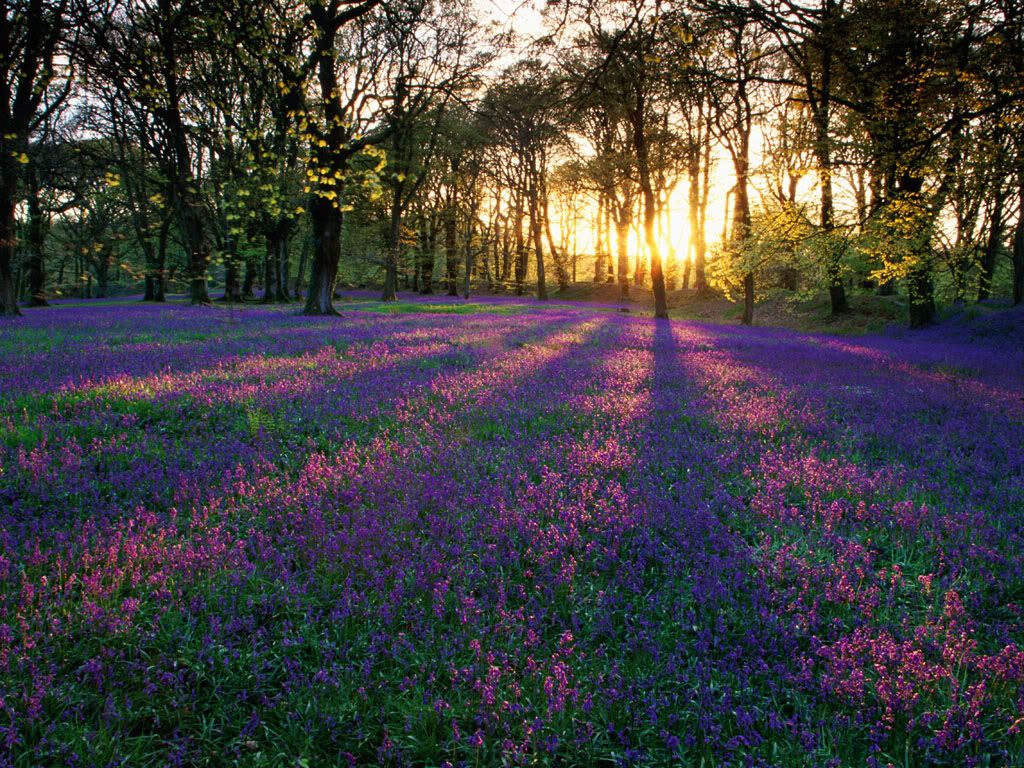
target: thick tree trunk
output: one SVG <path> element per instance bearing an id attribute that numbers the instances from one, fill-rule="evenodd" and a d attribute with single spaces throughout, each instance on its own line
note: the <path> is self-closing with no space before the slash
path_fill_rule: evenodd
<path id="1" fill-rule="evenodd" d="M 14 263 L 17 243 L 15 211 L 16 207 L 15 192 L 13 188 L 4 188 L 0 194 L 0 315 L 12 316 L 21 314 L 17 301 L 14 274 Z"/>
<path id="2" fill-rule="evenodd" d="M 333 305 L 333 297 L 340 257 L 342 216 L 341 211 L 333 206 L 332 201 L 318 196 L 311 205 L 311 214 L 313 233 L 313 257 L 304 314 L 314 316 L 338 314 Z"/>

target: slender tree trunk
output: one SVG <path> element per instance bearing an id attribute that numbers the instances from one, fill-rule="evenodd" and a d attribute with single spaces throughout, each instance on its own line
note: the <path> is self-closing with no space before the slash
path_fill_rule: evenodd
<path id="1" fill-rule="evenodd" d="M 28 210 L 29 220 L 27 242 L 29 257 L 27 267 L 28 273 L 29 305 L 37 307 L 48 306 L 45 287 L 46 279 L 44 249 L 46 229 L 46 222 L 41 203 L 36 174 L 32 168 L 27 175 L 29 189 Z"/>
<path id="2" fill-rule="evenodd" d="M 446 210 L 444 219 L 445 241 L 446 287 L 448 296 L 458 296 L 458 272 L 459 264 L 457 250 L 457 220 L 454 205 L 450 204 Z"/>
<path id="3" fill-rule="evenodd" d="M 278 238 L 279 234 L 276 229 L 266 233 L 266 242 L 264 266 L 264 290 L 261 302 L 265 304 L 274 302 L 276 298 L 279 270 L 276 263 L 279 253 L 279 243 Z"/>
<path id="4" fill-rule="evenodd" d="M 620 298 L 627 301 L 629 297 L 629 277 L 628 270 L 629 266 L 628 245 L 629 232 L 631 228 L 630 214 L 626 206 L 620 205 L 615 219 L 616 231 L 617 263 L 617 274 L 620 291 Z"/>
<path id="5" fill-rule="evenodd" d="M 652 184 L 646 133 L 643 119 L 645 108 L 642 98 L 638 95 L 637 106 L 633 121 L 634 125 L 633 138 L 638 164 L 641 191 L 643 196 L 644 233 L 651 266 L 651 275 L 655 304 L 654 314 L 656 318 L 668 319 L 666 290 L 660 251 L 656 236 L 657 203 Z"/>
<path id="6" fill-rule="evenodd" d="M 535 178 L 530 182 L 529 201 L 530 226 L 536 259 L 537 271 L 537 298 L 543 300 L 548 298 L 546 289 L 544 255 L 541 230 L 542 226 L 539 215 L 539 208 L 537 184 Z"/>
<path id="7" fill-rule="evenodd" d="M 293 288 L 293 294 L 298 301 L 303 294 L 303 287 L 304 289 L 303 279 L 306 272 L 311 240 L 307 237 L 303 239 L 303 244 L 300 253 L 299 262 L 295 276 Z"/>
<path id="8" fill-rule="evenodd" d="M 240 268 L 238 256 L 238 241 L 236 237 L 229 234 L 225 247 L 225 270 L 224 293 L 220 300 L 229 303 L 238 303 L 242 302 Z"/>
<path id="9" fill-rule="evenodd" d="M 166 267 L 171 223 L 168 219 L 161 224 L 158 239 L 156 257 L 156 270 L 155 275 L 153 301 L 161 303 L 166 301 L 167 285 L 168 276 Z"/>
<path id="10" fill-rule="evenodd" d="M 425 238 L 425 246 L 422 253 L 420 262 L 422 281 L 420 293 L 424 295 L 433 295 L 433 272 L 436 254 L 437 232 L 436 220 L 429 218 L 426 223 L 427 232 Z"/>
<path id="11" fill-rule="evenodd" d="M 527 247 L 524 233 L 525 213 L 521 195 L 517 198 L 516 213 L 515 243 L 516 249 L 515 278 L 515 294 L 521 297 L 524 293 L 524 285 L 527 272 Z"/>
<path id="12" fill-rule="evenodd" d="M 276 276 L 276 286 L 275 297 L 278 302 L 283 303 L 291 302 L 288 293 L 289 263 L 289 249 L 290 227 L 286 222 L 282 222 L 282 235 L 277 244 L 277 256 L 275 260 Z"/>
<path id="13" fill-rule="evenodd" d="M 1003 232 L 1003 216 L 1005 189 L 1002 183 L 997 181 L 997 187 L 993 203 L 989 233 L 979 266 L 980 270 L 979 278 L 978 301 L 984 301 L 990 297 L 992 281 L 995 269 L 996 259 L 1002 242 Z"/>
<path id="14" fill-rule="evenodd" d="M 385 277 L 381 300 L 386 302 L 397 301 L 397 276 L 400 244 L 402 211 L 401 199 L 402 191 L 401 184 L 394 186 L 386 248 Z"/>
<path id="15" fill-rule="evenodd" d="M 1018 192 L 1019 208 L 1013 241 L 1012 256 L 1013 271 L 1012 276 L 1012 299 L 1015 306 L 1024 302 L 1024 167 L 1020 167 L 1017 172 Z"/>
<path id="16" fill-rule="evenodd" d="M 255 296 L 256 274 L 256 269 L 251 257 L 246 259 L 246 269 L 242 287 L 242 300 L 252 300 Z"/>
<path id="17" fill-rule="evenodd" d="M 828 250 L 826 268 L 829 289 L 831 312 L 834 316 L 848 311 L 848 306 L 843 279 L 842 251 L 833 243 L 834 227 L 833 171 L 832 164 L 829 108 L 828 101 L 822 101 L 817 110 L 822 113 L 814 116 L 816 136 L 815 151 L 817 156 L 820 187 L 820 225 Z"/>
<path id="18" fill-rule="evenodd" d="M 742 248 L 746 247 L 746 241 L 750 231 L 750 214 L 748 192 L 747 160 L 745 156 L 736 160 L 736 173 L 737 177 L 734 192 L 732 237 L 735 247 Z M 745 325 L 751 325 L 753 320 L 755 289 L 753 270 L 746 272 L 743 277 L 744 299 L 744 307 L 741 322 Z"/>
<path id="19" fill-rule="evenodd" d="M 475 197 L 468 213 L 468 224 L 466 234 L 466 242 L 464 243 L 465 271 L 463 279 L 463 298 L 468 299 L 470 295 L 471 280 L 471 276 L 475 267 L 475 255 L 473 247 L 473 243 L 476 232 L 476 224 L 479 202 Z M 487 261 L 486 254 L 486 250 L 484 250 L 484 261 L 486 266 Z"/>
<path id="20" fill-rule="evenodd" d="M 548 245 L 556 271 L 556 279 L 558 283 L 558 290 L 563 293 L 569 289 L 569 277 L 564 258 L 565 254 L 559 251 L 555 243 L 551 227 L 549 204 L 545 171 L 542 167 L 538 173 L 539 181 L 539 200 L 540 212 Z"/>

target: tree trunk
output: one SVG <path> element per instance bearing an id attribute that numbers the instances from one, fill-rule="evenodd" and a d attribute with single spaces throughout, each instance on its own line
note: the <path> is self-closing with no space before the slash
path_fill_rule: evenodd
<path id="1" fill-rule="evenodd" d="M 463 283 L 463 298 L 468 299 L 470 295 L 471 280 L 471 276 L 474 266 L 474 262 L 473 241 L 475 233 L 475 225 L 477 210 L 475 203 L 471 208 L 469 216 L 469 223 L 466 235 L 466 241 L 464 245 L 464 258 L 465 256 Z M 484 260 L 486 265 L 486 254 Z"/>
<path id="2" fill-rule="evenodd" d="M 982 254 L 979 266 L 980 270 L 979 278 L 978 301 L 983 301 L 989 298 L 991 294 L 991 287 L 997 256 L 1002 243 L 1003 229 L 1003 214 L 1005 191 L 1003 184 L 997 181 L 997 187 L 991 215 L 990 229 L 985 248 Z"/>
<path id="3" fill-rule="evenodd" d="M 1024 300 L 1024 202 L 1019 206 L 1012 251 L 1012 299 L 1015 306 L 1020 305 Z M 1018 194 L 1018 200 L 1024 201 L 1024 166 L 1017 170 Z"/>
<path id="4" fill-rule="evenodd" d="M 290 227 L 286 220 L 282 225 L 283 232 L 277 246 L 277 257 L 274 262 L 277 270 L 275 299 L 280 303 L 287 303 L 291 301 L 288 292 L 289 266 L 289 249 Z"/>
<path id="5" fill-rule="evenodd" d="M 303 279 L 306 272 L 310 245 L 310 241 L 308 237 L 304 237 L 303 244 L 300 253 L 299 262 L 295 276 L 293 288 L 293 294 L 298 301 L 303 294 L 303 287 L 304 289 Z"/>
<path id="6" fill-rule="evenodd" d="M 192 202 L 186 204 L 186 209 L 183 214 L 183 231 L 189 248 L 188 269 L 190 292 L 190 303 L 194 305 L 211 305 L 207 284 L 207 273 L 210 260 L 210 247 L 205 235 L 200 213 Z"/>
<path id="7" fill-rule="evenodd" d="M 230 303 L 238 303 L 242 301 L 240 268 L 238 256 L 238 239 L 233 235 L 228 235 L 225 245 L 225 266 L 224 293 L 219 301 Z"/>
<path id="8" fill-rule="evenodd" d="M 433 295 L 433 274 L 436 252 L 437 230 L 436 223 L 432 217 L 426 221 L 426 232 L 424 248 L 420 258 L 421 283 L 420 294 L 425 295 Z"/>
<path id="9" fill-rule="evenodd" d="M 400 244 L 402 209 L 401 203 L 402 185 L 397 183 L 394 187 L 394 194 L 391 207 L 389 226 L 386 245 L 385 270 L 385 277 L 381 300 L 385 302 L 397 301 L 397 277 Z"/>
<path id="10" fill-rule="evenodd" d="M 631 225 L 628 211 L 625 206 L 620 206 L 615 219 L 617 256 L 617 274 L 620 291 L 620 299 L 629 300 L 629 273 L 628 238 Z"/>
<path id="11" fill-rule="evenodd" d="M 516 223 L 515 234 L 516 259 L 515 266 L 515 294 L 521 297 L 524 293 L 524 285 L 527 272 L 527 247 L 523 230 L 524 226 L 525 213 L 523 209 L 523 202 L 521 194 L 517 199 L 515 219 Z"/>
<path id="12" fill-rule="evenodd" d="M 0 315 L 12 316 L 21 314 L 17 301 L 14 276 L 14 262 L 17 242 L 15 213 L 16 209 L 16 192 L 12 184 L 10 188 L 5 185 L 0 198 Z M 0 158 L 0 162 L 5 162 L 7 158 Z"/>
<path id="13" fill-rule="evenodd" d="M 253 299 L 256 281 L 256 269 L 251 258 L 246 259 L 246 268 L 245 275 L 242 287 L 242 300 L 248 300 Z"/>
<path id="14" fill-rule="evenodd" d="M 543 167 L 539 172 L 539 190 L 540 198 L 539 202 L 541 215 L 548 245 L 555 266 L 559 292 L 566 292 L 569 287 L 569 275 L 565 265 L 564 256 L 556 246 L 551 227 L 549 208 L 549 202 L 545 174 Z"/>
<path id="15" fill-rule="evenodd" d="M 28 236 L 27 241 L 29 256 L 27 267 L 28 271 L 29 304 L 36 307 L 43 307 L 48 306 L 45 287 L 46 280 L 44 254 L 45 232 L 45 222 L 36 181 L 36 174 L 32 171 L 28 174 L 30 190 L 28 210 L 29 217 Z"/>
<path id="16" fill-rule="evenodd" d="M 826 272 L 828 281 L 831 311 L 834 316 L 844 313 L 849 309 L 843 280 L 842 252 L 833 241 L 834 229 L 834 206 L 828 102 L 823 102 L 818 109 L 824 114 L 816 114 L 814 118 L 816 134 L 815 149 L 819 166 L 818 170 L 820 182 L 820 227 L 825 237 L 827 252 Z"/>
<path id="17" fill-rule="evenodd" d="M 449 206 L 445 212 L 444 224 L 445 238 L 446 287 L 448 296 L 458 296 L 457 282 L 459 265 L 457 251 L 457 220 L 453 204 Z"/>
<path id="18" fill-rule="evenodd" d="M 544 300 L 548 299 L 546 287 L 544 258 L 539 207 L 538 192 L 535 172 L 530 182 L 529 195 L 529 205 L 530 227 L 536 259 L 537 271 L 537 299 Z"/>
<path id="19" fill-rule="evenodd" d="M 640 187 L 643 198 L 643 229 L 651 266 L 651 275 L 655 304 L 654 317 L 664 319 L 668 319 L 666 290 L 660 251 L 656 236 L 657 204 L 651 177 L 649 155 L 644 119 L 646 112 L 645 99 L 639 90 L 636 96 L 636 102 L 632 117 L 633 129 L 633 142 L 638 166 Z"/>
<path id="20" fill-rule="evenodd" d="M 267 304 L 275 301 L 277 289 L 277 280 L 279 272 L 276 262 L 279 254 L 278 232 L 268 232 L 266 236 L 266 244 L 264 266 L 264 290 L 261 303 Z"/>
<path id="21" fill-rule="evenodd" d="M 159 232 L 156 257 L 156 268 L 154 285 L 153 302 L 166 302 L 167 282 L 166 262 L 171 222 L 166 219 L 162 224 Z"/>
<path id="22" fill-rule="evenodd" d="M 748 175 L 746 156 L 735 160 L 736 170 L 736 184 L 734 192 L 732 239 L 735 247 L 744 248 L 750 231 L 750 214 L 748 192 Z M 755 287 L 753 271 L 748 271 L 743 275 L 744 307 L 741 321 L 745 325 L 751 325 L 753 321 Z"/>
<path id="23" fill-rule="evenodd" d="M 338 314 L 333 305 L 333 296 L 340 259 L 342 214 L 340 210 L 332 205 L 332 201 L 318 196 L 311 205 L 311 217 L 313 233 L 313 257 L 304 314 L 312 316 L 334 315 Z"/>

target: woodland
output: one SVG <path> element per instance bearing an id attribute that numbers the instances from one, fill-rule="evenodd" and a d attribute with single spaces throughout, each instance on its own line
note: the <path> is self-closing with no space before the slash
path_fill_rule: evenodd
<path id="1" fill-rule="evenodd" d="M 55 298 L 142 293 L 149 302 L 187 291 L 191 302 L 302 301 L 306 315 L 330 314 L 336 287 L 374 287 L 386 302 L 399 290 L 533 294 L 542 299 L 578 283 L 640 288 L 664 317 L 667 291 L 682 290 L 742 302 L 742 323 L 751 324 L 759 297 L 775 291 L 827 295 L 831 313 L 847 312 L 853 295 L 897 295 L 910 326 L 926 325 L 940 308 L 998 299 L 1020 303 L 1024 281 L 1022 112 L 1023 12 L 1015 0 L 975 2 L 694 2 L 557 2 L 535 7 L 446 2 L 252 2 L 30 0 L 5 3 L 0 120 L 0 312 L 12 314 Z"/>
<path id="2" fill-rule="evenodd" d="M 0 0 L 0 659 L 0 768 L 218 766 L 309 768 L 344 766 L 693 766 L 697 768 L 1024 767 L 1024 0 Z"/>

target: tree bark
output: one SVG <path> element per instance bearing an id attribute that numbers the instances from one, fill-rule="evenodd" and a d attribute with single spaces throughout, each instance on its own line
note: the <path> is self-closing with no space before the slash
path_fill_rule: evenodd
<path id="1" fill-rule="evenodd" d="M 668 319 L 666 290 L 660 251 L 656 236 L 657 203 L 652 184 L 646 132 L 644 123 L 645 105 L 642 95 L 638 92 L 636 107 L 633 117 L 633 141 L 638 163 L 640 185 L 643 198 L 644 233 L 651 266 L 651 275 L 655 304 L 654 317 L 664 319 Z"/>
<path id="2" fill-rule="evenodd" d="M 996 259 L 1002 242 L 1003 232 L 1003 216 L 1005 189 L 1001 181 L 996 182 L 997 187 L 992 209 L 989 233 L 979 266 L 980 273 L 979 277 L 978 302 L 983 301 L 989 298 L 991 294 L 992 281 L 995 269 Z"/>
<path id="3" fill-rule="evenodd" d="M 453 203 L 446 208 L 444 220 L 446 279 L 447 296 L 458 296 L 458 272 L 459 266 L 457 250 L 457 218 Z"/>
<path id="4" fill-rule="evenodd" d="M 14 262 L 17 242 L 15 213 L 16 209 L 16 192 L 12 185 L 5 186 L 0 197 L 0 315 L 12 316 L 21 314 L 17 301 L 14 276 Z"/>
<path id="5" fill-rule="evenodd" d="M 31 169 L 27 175 L 29 189 L 28 206 L 29 221 L 27 242 L 29 257 L 27 267 L 28 273 L 29 305 L 37 307 L 48 306 L 45 287 L 46 279 L 44 249 L 46 229 L 45 217 L 43 213 L 35 171 Z"/>
<path id="6" fill-rule="evenodd" d="M 386 245 L 385 270 L 385 277 L 381 300 L 385 302 L 397 301 L 397 285 L 402 213 L 402 183 L 393 184 L 393 196 L 390 213 L 390 219 Z"/>
<path id="7" fill-rule="evenodd" d="M 620 205 L 615 218 L 617 257 L 617 275 L 621 300 L 629 300 L 629 270 L 628 239 L 631 226 L 630 215 L 624 206 Z"/>
<path id="8" fill-rule="evenodd" d="M 1012 256 L 1013 271 L 1012 280 L 1013 284 L 1012 293 L 1012 299 L 1015 306 L 1024 302 L 1024 203 L 1018 213 L 1013 245 Z M 1019 187 L 1018 200 L 1024 201 L 1024 167 L 1018 171 L 1018 183 Z"/>
<path id="9" fill-rule="evenodd" d="M 746 247 L 746 241 L 749 235 L 751 222 L 748 192 L 748 163 L 746 149 L 746 140 L 742 144 L 741 156 L 735 159 L 736 173 L 736 185 L 734 190 L 732 239 L 735 247 L 742 248 Z M 755 284 L 753 270 L 748 270 L 744 275 L 742 280 L 744 292 L 744 307 L 741 321 L 745 325 L 751 325 L 753 321 L 755 290 Z"/>
<path id="10" fill-rule="evenodd" d="M 330 316 L 338 314 L 333 305 L 333 297 L 340 257 L 342 216 L 341 211 L 332 205 L 332 201 L 316 195 L 311 205 L 314 257 L 312 261 L 308 291 L 304 310 L 304 314 L 312 316 Z"/>
<path id="11" fill-rule="evenodd" d="M 433 294 L 433 274 L 436 252 L 437 230 L 436 223 L 433 218 L 428 218 L 426 222 L 426 230 L 423 250 L 420 256 L 421 285 L 420 292 L 423 296 Z"/>

